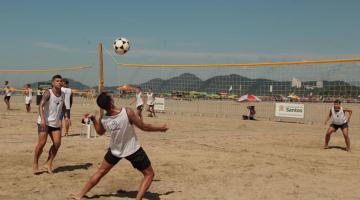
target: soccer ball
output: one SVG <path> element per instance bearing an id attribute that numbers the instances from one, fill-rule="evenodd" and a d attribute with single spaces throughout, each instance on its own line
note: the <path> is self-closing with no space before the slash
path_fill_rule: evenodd
<path id="1" fill-rule="evenodd" d="M 113 44 L 113 48 L 116 54 L 122 55 L 129 51 L 130 47 L 130 45 L 129 40 L 125 39 L 127 38 L 121 37 L 115 40 Z"/>

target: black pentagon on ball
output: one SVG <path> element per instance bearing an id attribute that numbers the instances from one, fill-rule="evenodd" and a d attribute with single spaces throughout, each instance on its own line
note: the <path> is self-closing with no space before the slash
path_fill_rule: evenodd
<path id="1" fill-rule="evenodd" d="M 124 50 L 124 53 L 128 52 L 126 51 L 128 50 Z"/>
<path id="2" fill-rule="evenodd" d="M 124 46 L 119 46 L 121 47 L 119 48 L 124 50 Z"/>
<path id="3" fill-rule="evenodd" d="M 123 40 L 122 43 L 125 44 L 127 42 Z"/>
<path id="4" fill-rule="evenodd" d="M 118 48 L 116 45 L 115 47 L 116 51 Z"/>

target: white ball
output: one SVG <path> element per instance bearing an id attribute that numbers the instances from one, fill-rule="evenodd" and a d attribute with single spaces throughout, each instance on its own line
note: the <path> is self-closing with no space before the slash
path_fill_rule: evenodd
<path id="1" fill-rule="evenodd" d="M 129 51 L 130 49 L 130 44 L 129 40 L 125 39 L 127 38 L 121 37 L 115 40 L 113 44 L 113 48 L 116 54 L 122 55 Z"/>

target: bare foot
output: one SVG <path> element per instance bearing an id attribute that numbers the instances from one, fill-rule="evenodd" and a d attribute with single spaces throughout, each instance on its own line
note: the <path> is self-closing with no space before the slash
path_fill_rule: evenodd
<path id="1" fill-rule="evenodd" d="M 52 166 L 46 163 L 46 164 L 43 165 L 43 168 L 50 174 L 54 173 L 53 172 Z"/>
<path id="2" fill-rule="evenodd" d="M 76 200 L 81 200 L 82 198 L 82 196 L 78 194 L 72 194 L 70 195 L 71 199 Z"/>
<path id="3" fill-rule="evenodd" d="M 38 165 L 37 164 L 33 164 L 33 174 L 37 174 L 39 172 Z"/>
<path id="4" fill-rule="evenodd" d="M 344 149 L 348 152 L 351 152 L 351 149 L 349 148 Z"/>
<path id="5" fill-rule="evenodd" d="M 329 146 L 324 146 L 323 149 L 330 149 Z"/>

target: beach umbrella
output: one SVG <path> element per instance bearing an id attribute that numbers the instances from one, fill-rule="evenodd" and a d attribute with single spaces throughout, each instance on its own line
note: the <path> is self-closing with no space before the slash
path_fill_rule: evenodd
<path id="1" fill-rule="evenodd" d="M 121 91 L 128 92 L 136 91 L 135 90 L 135 88 L 129 85 L 122 85 L 124 86 L 119 86 L 117 89 Z"/>
<path id="2" fill-rule="evenodd" d="M 254 95 L 251 95 L 248 94 L 244 95 L 238 98 L 237 101 L 240 102 L 248 101 L 249 102 L 260 102 L 261 100 L 261 99 Z"/>

